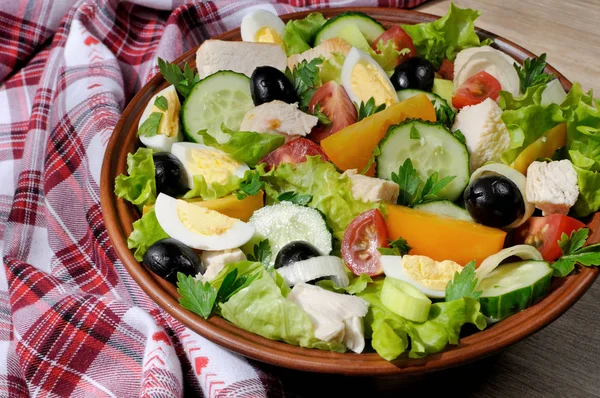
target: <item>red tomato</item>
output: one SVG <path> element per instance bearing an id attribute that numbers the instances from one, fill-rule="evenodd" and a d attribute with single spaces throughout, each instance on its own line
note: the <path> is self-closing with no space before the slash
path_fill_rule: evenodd
<path id="1" fill-rule="evenodd" d="M 487 72 L 482 71 L 472 76 L 456 89 L 454 96 L 452 100 L 452 104 L 455 108 L 459 109 L 466 106 L 479 104 L 488 98 L 495 100 L 498 98 L 501 87 L 500 82 Z"/>
<path id="2" fill-rule="evenodd" d="M 443 79 L 449 80 L 453 80 L 454 78 L 454 63 L 448 59 L 444 59 L 437 73 Z"/>
<path id="3" fill-rule="evenodd" d="M 320 111 L 326 115 L 332 123 L 329 125 L 319 125 L 313 129 L 308 137 L 318 143 L 323 139 L 349 125 L 356 123 L 358 117 L 356 108 L 343 87 L 334 81 L 329 81 L 319 88 L 313 95 L 309 103 L 309 112 L 313 114 L 318 104 Z"/>
<path id="4" fill-rule="evenodd" d="M 404 62 L 408 59 L 417 55 L 417 51 L 411 38 L 402 28 L 398 26 L 394 26 L 383 33 L 377 38 L 373 41 L 372 45 L 372 49 L 380 53 L 377 49 L 377 45 L 381 39 L 383 42 L 384 46 L 389 40 L 393 40 L 396 50 L 400 51 L 407 47 L 410 51 L 407 54 L 399 56 L 398 60 L 396 62 L 396 66 Z"/>
<path id="5" fill-rule="evenodd" d="M 304 138 L 298 138 L 288 142 L 274 151 L 262 158 L 259 163 L 267 163 L 266 171 L 268 171 L 272 167 L 279 165 L 281 163 L 288 163 L 295 164 L 303 162 L 306 160 L 306 156 L 315 156 L 320 155 L 324 160 L 329 161 L 329 159 L 321 147 L 308 139 Z"/>
<path id="6" fill-rule="evenodd" d="M 580 221 L 564 215 L 555 214 L 543 217 L 532 217 L 515 231 L 515 239 L 516 243 L 523 243 L 531 245 L 535 247 L 539 250 L 546 261 L 553 261 L 559 258 L 562 254 L 557 242 L 559 241 L 563 232 L 569 235 L 573 231 L 586 226 Z"/>
<path id="7" fill-rule="evenodd" d="M 586 242 L 586 245 L 590 245 L 600 243 L 600 213 L 595 213 L 591 221 L 587 224 L 587 228 L 590 230 L 590 234 Z"/>
<path id="8" fill-rule="evenodd" d="M 342 243 L 341 250 L 342 257 L 347 267 L 356 275 L 367 274 L 371 276 L 379 275 L 383 273 L 380 261 L 379 247 L 387 247 L 389 237 L 384 218 L 379 209 L 372 209 L 362 213 L 351 222 L 345 231 Z"/>

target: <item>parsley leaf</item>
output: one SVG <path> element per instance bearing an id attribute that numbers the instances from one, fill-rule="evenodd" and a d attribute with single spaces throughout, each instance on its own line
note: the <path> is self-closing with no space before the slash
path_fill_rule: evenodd
<path id="1" fill-rule="evenodd" d="M 226 302 L 229 298 L 242 289 L 247 286 L 261 274 L 257 273 L 250 275 L 243 275 L 238 278 L 238 270 L 239 269 L 235 268 L 227 274 L 224 279 L 217 293 L 217 302 Z"/>
<path id="2" fill-rule="evenodd" d="M 287 201 L 298 205 L 305 206 L 312 200 L 313 196 L 309 194 L 300 194 L 296 192 L 292 191 L 287 191 L 280 194 L 277 198 L 278 201 Z"/>
<path id="3" fill-rule="evenodd" d="M 365 118 L 373 115 L 385 109 L 387 104 L 383 103 L 377 106 L 376 107 L 375 100 L 372 96 L 366 103 L 361 101 L 360 105 L 355 103 L 354 104 L 357 109 L 358 117 L 357 121 L 360 121 Z"/>
<path id="4" fill-rule="evenodd" d="M 155 101 L 154 104 L 156 107 L 162 111 L 167 111 L 168 107 L 168 103 L 167 99 L 163 96 L 158 96 Z"/>
<path id="5" fill-rule="evenodd" d="M 456 176 L 447 176 L 438 181 L 438 172 L 434 172 L 426 181 L 422 189 L 418 198 L 413 205 L 431 202 L 439 199 L 438 195 Z"/>
<path id="6" fill-rule="evenodd" d="M 449 128 L 453 125 L 456 114 L 456 112 L 449 107 L 442 103 L 440 106 L 436 106 L 436 100 L 434 100 L 433 103 L 435 109 L 436 117 L 436 121 Z"/>
<path id="7" fill-rule="evenodd" d="M 321 111 L 321 104 L 317 104 L 315 107 L 313 114 L 315 116 L 318 118 L 318 122 L 322 125 L 328 126 L 332 124 L 332 122 L 326 114 Z"/>
<path id="8" fill-rule="evenodd" d="M 301 110 L 306 111 L 311 98 L 316 90 L 319 83 L 319 65 L 323 63 L 322 58 L 315 58 L 309 62 L 305 60 L 294 66 L 293 70 L 286 68 L 285 74 L 292 84 L 299 98 L 299 106 Z"/>
<path id="9" fill-rule="evenodd" d="M 380 155 L 381 154 L 380 147 L 376 146 L 372 153 L 372 154 L 369 160 L 365 166 L 360 172 L 360 174 L 366 174 L 369 170 L 375 161 L 376 157 Z"/>
<path id="10" fill-rule="evenodd" d="M 184 97 L 188 96 L 193 86 L 200 80 L 199 75 L 194 73 L 190 66 L 186 62 L 183 71 L 175 64 L 171 64 L 159 57 L 158 60 L 158 64 L 160 72 L 169 83 L 174 85 L 177 91 Z"/>
<path id="11" fill-rule="evenodd" d="M 438 173 L 436 172 L 429 176 L 420 190 L 421 179 L 417 171 L 413 166 L 411 159 L 407 158 L 403 164 L 399 169 L 398 173 L 392 173 L 391 180 L 399 185 L 400 188 L 397 203 L 406 206 L 413 206 L 438 200 L 438 195 L 456 176 L 447 176 L 438 181 Z"/>
<path id="12" fill-rule="evenodd" d="M 460 129 L 458 129 L 454 131 L 453 134 L 461 143 L 466 145 L 466 139 L 464 135 L 463 134 Z"/>
<path id="13" fill-rule="evenodd" d="M 159 126 L 162 119 L 163 113 L 159 112 L 152 112 L 146 120 L 142 123 L 137 132 L 138 136 L 142 135 L 148 137 L 155 136 L 158 132 Z"/>
<path id="14" fill-rule="evenodd" d="M 459 299 L 465 297 L 471 297 L 475 299 L 479 298 L 483 291 L 475 291 L 478 281 L 476 277 L 475 266 L 476 265 L 475 261 L 471 261 L 459 272 L 455 272 L 452 280 L 447 284 L 445 292 L 445 301 L 447 302 Z"/>
<path id="15" fill-rule="evenodd" d="M 408 245 L 407 241 L 404 238 L 400 237 L 393 241 L 389 241 L 389 247 L 382 247 L 377 250 L 383 255 L 398 255 L 400 256 L 408 254 L 412 247 Z"/>
<path id="16" fill-rule="evenodd" d="M 528 88 L 540 84 L 544 84 L 550 82 L 554 77 L 543 72 L 546 66 L 546 54 L 544 53 L 538 57 L 525 59 L 523 63 L 523 68 L 516 63 L 513 65 L 519 77 L 521 92 L 525 93 Z"/>
<path id="17" fill-rule="evenodd" d="M 421 136 L 417 128 L 413 125 L 412 124 L 410 131 L 410 139 L 420 139 L 421 137 Z"/>
<path id="18" fill-rule="evenodd" d="M 254 246 L 253 253 L 248 254 L 247 257 L 249 261 L 257 262 L 261 262 L 265 267 L 269 267 L 271 259 L 272 254 L 270 244 L 268 239 L 264 239 Z"/>
<path id="19" fill-rule="evenodd" d="M 600 266 L 600 244 L 596 244 L 588 246 L 584 246 L 589 234 L 589 228 L 581 228 L 572 232 L 569 238 L 568 234 L 562 233 L 560 240 L 558 240 L 558 244 L 563 254 L 557 261 L 552 264 L 555 276 L 563 277 L 568 275 L 574 270 L 577 263 L 586 266 Z"/>
<path id="20" fill-rule="evenodd" d="M 211 313 L 217 298 L 217 291 L 210 283 L 198 281 L 192 276 L 187 276 L 180 272 L 177 275 L 178 280 L 177 285 L 177 290 L 181 295 L 179 302 L 181 306 L 200 315 L 205 319 L 209 317 Z"/>
<path id="21" fill-rule="evenodd" d="M 243 180 L 240 183 L 240 188 L 235 192 L 238 199 L 241 200 L 248 196 L 252 196 L 258 194 L 263 187 L 264 183 L 260 179 L 259 173 L 255 171 L 251 171 L 246 173 Z"/>

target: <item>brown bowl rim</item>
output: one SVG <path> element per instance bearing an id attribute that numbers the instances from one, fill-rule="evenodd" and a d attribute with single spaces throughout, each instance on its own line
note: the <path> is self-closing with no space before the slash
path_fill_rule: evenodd
<path id="1" fill-rule="evenodd" d="M 135 127 L 145 104 L 154 93 L 167 85 L 161 75 L 157 74 L 135 95 L 124 111 L 115 128 L 107 146 L 102 167 L 100 188 L 102 209 L 108 234 L 114 246 L 116 254 L 135 281 L 153 300 L 169 314 L 200 335 L 221 346 L 250 358 L 277 366 L 304 371 L 366 376 L 398 375 L 402 376 L 426 373 L 465 364 L 495 353 L 521 340 L 545 327 L 559 317 L 579 299 L 597 278 L 599 269 L 583 267 L 567 278 L 554 279 L 551 293 L 533 306 L 483 331 L 461 338 L 458 345 L 450 346 L 440 353 L 417 359 L 409 359 L 405 354 L 395 361 L 388 362 L 374 353 L 355 354 L 351 353 L 340 354 L 298 347 L 267 339 L 239 328 L 224 319 L 214 316 L 206 320 L 180 306 L 177 301 L 178 295 L 174 286 L 156 276 L 135 260 L 126 243 L 133 221 L 139 217 L 138 209 L 121 199 L 117 199 L 113 192 L 114 177 L 126 170 L 126 154 L 137 146 L 131 140 L 132 132 L 135 141 Z M 329 17 L 345 11 L 360 11 L 372 16 L 387 26 L 397 23 L 414 23 L 427 22 L 440 17 L 415 11 L 369 7 L 323 9 L 318 11 Z M 530 52 L 512 42 L 485 30 L 475 28 L 480 37 L 494 39 L 495 46 L 519 60 L 534 55 Z M 175 60 L 180 65 L 187 60 L 191 66 L 195 66 L 195 47 Z M 566 91 L 571 88 L 571 82 L 549 65 L 546 71 L 557 75 Z M 214 38 L 225 40 L 239 39 L 239 27 Z M 283 15 L 282 20 L 302 18 L 312 10 Z"/>

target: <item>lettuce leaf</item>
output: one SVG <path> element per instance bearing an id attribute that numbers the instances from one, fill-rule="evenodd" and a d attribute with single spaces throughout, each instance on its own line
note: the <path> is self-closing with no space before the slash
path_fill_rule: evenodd
<path id="1" fill-rule="evenodd" d="M 159 240 L 169 238 L 169 236 L 161 227 L 156 217 L 154 208 L 152 208 L 138 220 L 133 223 L 133 230 L 127 240 L 128 249 L 135 249 L 134 256 L 138 261 L 142 261 L 145 253 L 152 244 Z"/>
<path id="2" fill-rule="evenodd" d="M 334 284 L 332 280 L 326 280 L 318 281 L 316 285 L 324 289 L 332 291 L 338 293 L 346 293 L 350 294 L 355 295 L 362 292 L 367 288 L 368 284 L 373 282 L 372 278 L 366 274 L 361 274 L 360 276 L 356 276 L 349 271 L 347 271 L 349 278 L 349 285 L 346 287 L 339 287 Z"/>
<path id="3" fill-rule="evenodd" d="M 510 92 L 504 91 L 500 91 L 499 96 L 499 105 L 502 110 L 516 110 L 526 106 L 535 105 L 540 105 L 541 103 L 542 94 L 548 85 L 545 83 L 534 86 L 527 88 L 526 92 L 522 96 L 518 97 L 513 96 Z"/>
<path id="4" fill-rule="evenodd" d="M 229 129 L 223 124 L 221 127 L 222 133 L 229 134 L 230 138 L 227 142 L 221 144 L 211 135 L 206 130 L 196 133 L 201 136 L 204 144 L 220 150 L 230 155 L 239 162 L 246 163 L 249 167 L 254 167 L 264 156 L 273 151 L 285 143 L 285 137 L 282 135 L 269 134 L 254 132 L 242 131 L 236 132 Z"/>
<path id="5" fill-rule="evenodd" d="M 118 176 L 115 181 L 115 188 L 114 192 L 119 198 L 123 198 L 135 205 L 141 207 L 145 205 L 154 203 L 157 195 L 156 190 L 154 165 L 152 156 L 153 152 L 152 149 L 140 147 L 135 154 L 128 154 L 127 159 L 127 175 L 122 174 Z"/>
<path id="6" fill-rule="evenodd" d="M 192 177 L 194 182 L 193 188 L 186 193 L 183 197 L 185 199 L 190 199 L 200 197 L 204 200 L 214 200 L 229 195 L 240 188 L 240 184 L 243 179 L 234 175 L 229 176 L 226 182 L 222 184 L 215 182 L 208 184 L 202 175 L 196 175 Z"/>
<path id="7" fill-rule="evenodd" d="M 449 11 L 444 17 L 432 22 L 413 25 L 401 25 L 405 31 L 412 39 L 417 51 L 418 55 L 427 59 L 437 68 L 440 66 L 444 58 L 453 61 L 458 53 L 465 48 L 476 47 L 490 44 L 493 40 L 487 39 L 481 42 L 474 29 L 474 21 L 482 14 L 478 11 L 470 9 L 462 9 L 451 3 Z"/>
<path id="8" fill-rule="evenodd" d="M 332 80 L 341 85 L 341 71 L 343 64 L 345 60 L 345 56 L 340 53 L 334 53 L 334 55 L 324 60 L 320 66 L 319 76 L 320 86 Z"/>
<path id="9" fill-rule="evenodd" d="M 292 20 L 288 21 L 284 30 L 283 40 L 288 57 L 293 54 L 301 53 L 311 48 L 317 31 L 325 24 L 326 20 L 321 13 L 316 12 L 309 14 L 305 19 Z"/>
<path id="10" fill-rule="evenodd" d="M 257 274 L 256 279 L 249 285 L 233 295 L 227 302 L 219 304 L 221 316 L 241 328 L 269 339 L 283 341 L 289 344 L 310 348 L 342 352 L 346 350 L 344 345 L 336 342 L 328 343 L 317 339 L 314 335 L 312 323 L 306 313 L 295 303 L 286 299 L 281 284 L 276 281 L 282 278 L 275 272 L 274 276 L 264 269 L 261 263 L 252 263 L 247 261 L 227 265 L 217 278 L 225 271 L 229 272 L 234 268 L 238 268 L 238 275 L 244 275 L 250 273 Z M 223 282 L 221 277 L 220 282 L 214 281 L 210 283 L 214 286 Z"/>
<path id="11" fill-rule="evenodd" d="M 340 174 L 332 163 L 324 161 L 318 156 L 312 157 L 308 156 L 307 161 L 294 165 L 287 163 L 281 165 L 265 174 L 263 165 L 259 165 L 257 169 L 261 174 L 261 178 L 266 184 L 265 190 L 267 204 L 277 203 L 277 198 L 282 192 L 294 191 L 300 194 L 313 196 L 309 206 L 317 209 L 324 214 L 328 226 L 332 231 L 334 237 L 341 241 L 346 228 L 355 217 L 366 210 L 379 207 L 379 203 L 373 203 L 358 201 L 353 198 L 351 191 L 351 182 L 349 178 Z"/>
<path id="12" fill-rule="evenodd" d="M 393 40 L 389 40 L 385 43 L 380 40 L 377 44 L 377 48 L 378 52 L 369 47 L 368 51 L 370 56 L 391 76 L 394 72 L 394 71 L 398 57 L 407 53 L 411 51 L 408 49 L 401 49 L 399 52 L 396 48 Z"/>
<path id="13" fill-rule="evenodd" d="M 387 360 L 393 360 L 406 351 L 410 343 L 409 358 L 420 358 L 441 351 L 449 344 L 458 344 L 460 332 L 463 325 L 470 322 L 482 330 L 486 325 L 485 317 L 479 311 L 480 305 L 477 300 L 467 297 L 448 302 L 441 302 L 432 304 L 427 321 L 420 323 L 410 321 L 397 315 L 382 304 L 380 298 L 382 280 L 372 284 L 362 293 L 357 295 L 369 302 L 370 308 L 365 320 L 365 327 L 371 337 L 372 346 L 380 356 Z"/>

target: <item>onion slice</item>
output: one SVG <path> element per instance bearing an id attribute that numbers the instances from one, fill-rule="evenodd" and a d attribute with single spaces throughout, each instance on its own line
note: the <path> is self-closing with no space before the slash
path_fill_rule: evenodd
<path id="1" fill-rule="evenodd" d="M 389 277 L 385 277 L 380 297 L 382 304 L 386 306 L 389 310 L 406 319 L 416 322 L 423 322 L 427 320 L 432 301 L 427 297 L 418 289 L 407 282 Z"/>
<path id="2" fill-rule="evenodd" d="M 306 260 L 298 261 L 286 266 L 277 269 L 277 271 L 284 279 L 289 286 L 293 286 L 299 283 L 303 283 L 324 277 L 329 277 L 337 287 L 347 287 L 349 284 L 349 279 L 344 264 L 340 258 L 335 256 L 318 256 Z"/>
<path id="3" fill-rule="evenodd" d="M 482 262 L 476 271 L 476 275 L 478 280 L 478 286 L 485 277 L 506 259 L 512 256 L 517 256 L 524 260 L 535 260 L 539 261 L 543 260 L 542 254 L 533 246 L 522 244 L 503 249 L 495 254 L 488 257 Z"/>
<path id="4" fill-rule="evenodd" d="M 523 174 L 509 166 L 501 163 L 491 163 L 482 166 L 473 172 L 469 181 L 473 181 L 486 175 L 499 175 L 507 178 L 515 183 L 521 193 L 525 206 L 525 214 L 521 217 L 505 228 L 515 228 L 519 226 L 532 216 L 535 210 L 535 206 L 527 200 L 526 191 L 527 179 Z"/>

